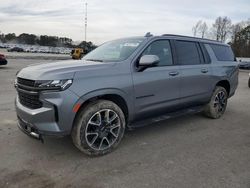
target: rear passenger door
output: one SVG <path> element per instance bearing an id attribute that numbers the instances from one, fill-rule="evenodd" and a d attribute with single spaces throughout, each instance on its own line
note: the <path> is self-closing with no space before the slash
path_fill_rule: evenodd
<path id="1" fill-rule="evenodd" d="M 207 54 L 205 54 L 204 47 L 200 43 L 192 41 L 175 40 L 175 46 L 177 61 L 180 66 L 180 71 L 181 75 L 180 80 L 180 91 L 181 103 L 189 106 L 192 105 L 196 105 L 205 103 L 209 100 L 211 93 L 213 89 L 211 73 L 211 67 L 208 58 Z"/>

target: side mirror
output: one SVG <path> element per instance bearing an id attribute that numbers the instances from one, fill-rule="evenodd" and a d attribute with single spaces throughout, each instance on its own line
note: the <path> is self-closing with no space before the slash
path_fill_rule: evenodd
<path id="1" fill-rule="evenodd" d="M 139 63 L 139 72 L 141 72 L 145 70 L 147 68 L 157 66 L 160 61 L 159 57 L 155 55 L 144 55 L 140 58 Z"/>

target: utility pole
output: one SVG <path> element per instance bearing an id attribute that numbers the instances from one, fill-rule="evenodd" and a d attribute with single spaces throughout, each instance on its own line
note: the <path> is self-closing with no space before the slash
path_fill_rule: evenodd
<path id="1" fill-rule="evenodd" d="M 85 3 L 85 42 L 87 42 L 87 3 Z"/>

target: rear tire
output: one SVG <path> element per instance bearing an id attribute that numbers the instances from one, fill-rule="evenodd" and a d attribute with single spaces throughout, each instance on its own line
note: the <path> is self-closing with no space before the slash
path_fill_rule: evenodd
<path id="1" fill-rule="evenodd" d="M 82 109 L 77 116 L 74 125 L 71 135 L 74 144 L 79 150 L 88 155 L 93 156 L 99 156 L 104 155 L 114 150 L 119 144 L 124 135 L 125 127 L 126 123 L 124 114 L 117 104 L 107 100 L 96 100 L 98 101 L 92 102 Z"/>
<path id="2" fill-rule="evenodd" d="M 248 86 L 250 89 L 250 76 L 249 74 Z"/>
<path id="3" fill-rule="evenodd" d="M 217 119 L 221 117 L 224 113 L 226 109 L 227 104 L 228 94 L 225 88 L 224 88 L 220 86 L 216 86 L 216 87 L 211 98 L 209 103 L 205 106 L 204 113 L 207 117 L 214 119 Z"/>

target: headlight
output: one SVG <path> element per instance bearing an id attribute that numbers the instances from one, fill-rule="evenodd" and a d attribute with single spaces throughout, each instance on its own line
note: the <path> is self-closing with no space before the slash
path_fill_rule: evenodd
<path id="1" fill-rule="evenodd" d="M 71 79 L 67 79 L 63 80 L 52 80 L 38 81 L 37 86 L 38 84 L 38 87 L 42 90 L 58 90 L 60 91 L 65 90 L 71 86 L 73 82 L 73 80 Z"/>

